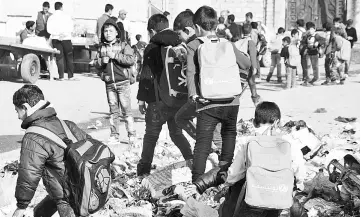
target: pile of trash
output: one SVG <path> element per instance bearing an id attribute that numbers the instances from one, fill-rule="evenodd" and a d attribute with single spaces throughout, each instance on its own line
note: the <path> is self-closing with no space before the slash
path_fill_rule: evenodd
<path id="1" fill-rule="evenodd" d="M 178 148 L 169 141 L 159 141 L 155 149 L 151 175 L 144 177 L 137 177 L 136 170 L 141 153 L 141 139 L 133 147 L 123 151 L 113 150 L 117 157 L 113 164 L 112 175 L 113 179 L 108 203 L 102 210 L 92 215 L 93 217 L 108 216 L 134 216 L 149 217 L 153 216 L 178 217 L 182 216 L 207 217 L 217 217 L 220 204 L 224 201 L 225 190 L 222 186 L 211 188 L 195 199 L 191 198 L 186 199 L 183 195 L 185 188 L 191 184 L 191 171 L 192 161 L 184 161 Z M 307 180 L 304 184 L 304 189 L 299 191 L 294 198 L 294 204 L 289 210 L 285 210 L 279 215 L 283 217 L 294 216 L 306 216 L 310 217 L 319 216 L 355 217 L 359 216 L 360 202 L 360 149 L 359 138 L 354 137 L 356 130 L 350 123 L 345 123 L 344 129 L 337 135 L 325 135 L 321 138 L 308 126 L 306 122 L 302 121 L 289 121 L 281 125 L 281 130 L 287 134 L 287 138 L 302 151 L 307 166 Z M 18 162 L 12 162 L 4 167 L 0 175 L 0 195 L 4 194 L 1 190 L 11 189 L 11 192 L 5 192 L 5 195 L 14 195 Z M 242 142 L 243 137 L 254 135 L 255 129 L 252 120 L 240 120 L 237 126 L 238 132 L 237 143 Z M 207 161 L 207 171 L 218 165 L 218 155 L 212 152 Z M 0 197 L 0 204 L 8 202 L 5 197 Z M 43 188 L 40 198 L 46 193 Z M 9 181 L 3 182 L 5 175 Z"/>

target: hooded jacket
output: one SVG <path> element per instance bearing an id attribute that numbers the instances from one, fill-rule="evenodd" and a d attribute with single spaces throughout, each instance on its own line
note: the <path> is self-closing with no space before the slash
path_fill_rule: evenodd
<path id="1" fill-rule="evenodd" d="M 152 37 L 149 44 L 147 46 L 144 51 L 144 58 L 142 71 L 140 76 L 139 87 L 137 97 L 138 100 L 148 102 L 146 103 L 156 102 L 154 86 L 154 81 L 155 75 L 159 82 L 164 66 L 161 55 L 161 47 L 168 46 L 176 46 L 181 44 L 182 42 L 177 33 L 169 29 L 165 29 Z"/>
<path id="2" fill-rule="evenodd" d="M 118 37 L 114 42 L 109 42 L 105 39 L 104 34 L 104 30 L 105 26 L 109 25 L 113 25 L 117 31 L 119 37 L 121 34 L 121 32 L 114 20 L 110 18 L 103 24 L 101 31 L 101 41 L 95 63 L 95 67 L 99 70 L 102 71 L 104 76 L 109 76 L 110 80 L 106 79 L 105 82 L 108 84 L 120 82 L 124 81 L 129 80 L 130 76 L 130 68 L 135 62 L 135 58 L 134 51 L 128 43 L 121 41 Z M 116 56 L 107 63 L 103 63 L 102 57 L 107 57 L 109 52 L 114 52 Z M 111 66 L 113 62 L 113 72 Z"/>
<path id="3" fill-rule="evenodd" d="M 64 154 L 64 150 L 55 143 L 44 136 L 34 133 L 26 133 L 23 138 L 21 147 L 20 158 L 20 163 L 18 172 L 18 176 L 15 194 L 17 201 L 17 207 L 21 209 L 27 208 L 31 201 L 35 193 L 41 178 L 47 191 L 51 198 L 56 199 L 65 199 L 64 190 L 60 182 L 56 177 L 62 177 L 65 175 Z M 24 120 L 21 125 L 22 129 L 27 129 L 31 126 L 37 126 L 42 127 L 51 131 L 63 138 L 67 136 L 57 116 L 55 109 L 49 106 L 49 101 L 47 103 Z M 78 141 L 90 138 L 87 134 L 76 126 L 73 122 L 65 121 L 65 122 Z"/>

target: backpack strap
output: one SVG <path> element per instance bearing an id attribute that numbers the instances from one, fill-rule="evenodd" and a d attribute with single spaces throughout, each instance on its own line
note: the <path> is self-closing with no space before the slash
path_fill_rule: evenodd
<path id="1" fill-rule="evenodd" d="M 74 135 L 69 128 L 67 124 L 63 120 L 59 119 L 62 126 L 68 139 L 72 140 L 73 144 L 74 143 L 78 141 Z"/>
<path id="2" fill-rule="evenodd" d="M 49 130 L 42 127 L 36 126 L 30 126 L 26 131 L 26 133 L 33 133 L 41 135 L 56 143 L 60 148 L 65 149 L 67 148 L 67 146 L 63 140 L 57 135 L 53 132 Z"/>

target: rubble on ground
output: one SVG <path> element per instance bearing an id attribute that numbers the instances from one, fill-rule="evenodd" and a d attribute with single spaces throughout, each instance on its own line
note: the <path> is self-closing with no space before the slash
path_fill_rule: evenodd
<path id="1" fill-rule="evenodd" d="M 214 217 L 218 216 L 217 211 L 224 198 L 221 186 L 209 189 L 196 199 L 191 198 L 187 200 L 181 195 L 185 187 L 191 183 L 191 161 L 184 161 L 180 152 L 169 139 L 159 141 L 155 149 L 152 171 L 151 175 L 147 177 L 137 177 L 136 170 L 141 153 L 141 137 L 136 144 L 121 151 L 114 149 L 116 156 L 112 171 L 113 180 L 108 202 L 102 210 L 92 215 L 93 217 L 104 216 L 140 216 L 144 217 L 157 216 L 177 217 L 182 216 L 201 216 Z M 306 161 L 307 173 L 307 180 L 304 184 L 304 189 L 295 196 L 295 202 L 293 207 L 282 212 L 280 216 L 284 217 L 293 216 L 335 216 L 339 217 L 354 216 L 359 216 L 360 200 L 360 148 L 359 139 L 356 135 L 356 129 L 352 124 L 353 119 L 337 118 L 337 121 L 347 121 L 338 135 L 326 135 L 320 136 L 309 127 L 305 121 L 289 121 L 281 125 L 281 130 L 287 134 L 287 138 L 300 148 Z M 0 194 L 14 195 L 17 175 L 18 162 L 11 162 L 3 167 L 3 172 L 0 173 Z M 238 132 L 237 143 L 242 142 L 243 137 L 254 135 L 255 131 L 252 120 L 240 120 L 237 126 Z M 16 204 L 14 197 L 0 197 L 0 215 L 11 216 Z M 46 195 L 45 189 L 41 183 L 29 208 L 29 213 Z M 207 160 L 207 171 L 218 164 L 217 156 L 214 152 Z"/>

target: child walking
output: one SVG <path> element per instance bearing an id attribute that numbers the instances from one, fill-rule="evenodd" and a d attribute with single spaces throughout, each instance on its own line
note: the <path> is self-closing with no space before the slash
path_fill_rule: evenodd
<path id="1" fill-rule="evenodd" d="M 125 125 L 128 132 L 129 144 L 134 143 L 136 136 L 131 108 L 130 78 L 131 74 L 130 67 L 135 64 L 134 50 L 125 42 L 120 41 L 119 37 L 121 33 L 117 25 L 113 19 L 108 19 L 104 24 L 101 31 L 101 43 L 95 62 L 95 67 L 102 72 L 101 74 L 101 78 L 105 83 L 107 97 L 111 115 L 110 122 L 111 136 L 110 134 L 109 143 L 119 143 L 120 138 L 119 137 L 120 133 L 119 129 L 120 123 L 120 111 L 122 111 L 123 118 L 125 119 Z"/>
<path id="2" fill-rule="evenodd" d="M 275 38 L 270 41 L 271 61 L 272 59 L 272 61 L 269 73 L 266 80 L 268 82 L 270 82 L 270 80 L 273 74 L 275 68 L 277 67 L 277 81 L 278 83 L 282 83 L 281 67 L 280 58 L 280 54 L 282 47 L 282 40 L 284 36 L 285 30 L 284 28 L 280 27 L 277 32 L 277 34 Z"/>
<path id="3" fill-rule="evenodd" d="M 287 36 L 282 39 L 283 45 L 283 47 L 280 56 L 284 58 L 284 61 L 286 69 L 286 89 L 293 88 L 295 88 L 297 84 L 296 81 L 297 65 L 299 64 L 300 60 L 299 49 L 298 51 L 297 44 L 296 46 L 297 41 L 292 41 L 291 43 L 291 38 Z"/>

